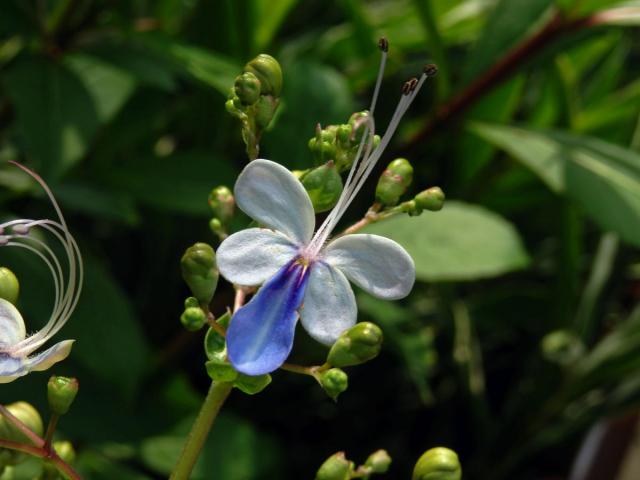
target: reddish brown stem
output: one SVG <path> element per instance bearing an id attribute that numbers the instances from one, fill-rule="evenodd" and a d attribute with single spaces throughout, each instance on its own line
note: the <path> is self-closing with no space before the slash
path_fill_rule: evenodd
<path id="1" fill-rule="evenodd" d="M 491 90 L 511 76 L 520 66 L 542 50 L 547 44 L 568 33 L 601 24 L 606 20 L 598 14 L 571 20 L 567 20 L 561 13 L 557 12 L 539 31 L 516 46 L 451 100 L 439 108 L 434 116 L 426 122 L 422 129 L 409 139 L 404 148 L 410 150 L 426 140 L 434 130 L 445 125 L 467 109 Z"/>
<path id="2" fill-rule="evenodd" d="M 60 458 L 54 450 L 50 448 L 38 447 L 33 446 L 11 441 L 10 440 L 0 439 L 0 447 L 17 451 L 23 452 L 35 457 L 47 460 L 53 464 L 58 470 L 71 480 L 81 480 L 81 478 L 77 472 L 69 465 Z"/>

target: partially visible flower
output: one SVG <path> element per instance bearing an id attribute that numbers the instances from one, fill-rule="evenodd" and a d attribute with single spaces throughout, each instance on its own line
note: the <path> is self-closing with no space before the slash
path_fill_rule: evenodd
<path id="1" fill-rule="evenodd" d="M 225 278 L 235 284 L 250 286 L 263 285 L 250 302 L 235 312 L 227 332 L 228 357 L 233 366 L 240 372 L 250 375 L 267 374 L 282 365 L 291 351 L 296 323 L 299 317 L 303 326 L 313 338 L 327 345 L 333 344 L 341 333 L 355 324 L 357 316 L 356 301 L 348 279 L 372 295 L 385 299 L 400 299 L 409 293 L 415 281 L 415 269 L 413 261 L 406 251 L 394 241 L 377 235 L 351 234 L 327 241 L 333 230 L 360 189 L 379 158 L 427 75 L 423 74 L 422 79 L 409 82 L 380 145 L 372 151 L 374 123 L 372 114 L 364 116 L 359 127 L 365 130 L 358 155 L 351 168 L 343 191 L 334 208 L 314 234 L 315 218 L 312 203 L 300 181 L 286 168 L 272 161 L 261 159 L 252 161 L 238 177 L 234 191 L 238 207 L 265 228 L 250 228 L 231 235 L 220 246 L 217 253 L 219 271 Z"/>
<path id="2" fill-rule="evenodd" d="M 52 203 L 57 215 L 57 220 L 45 219 L 17 219 L 0 224 L 0 246 L 7 246 L 23 248 L 38 256 L 48 267 L 53 277 L 55 292 L 54 306 L 49 320 L 40 331 L 27 336 L 24 320 L 15 306 L 5 299 L 0 299 L 0 383 L 8 383 L 32 371 L 41 371 L 66 358 L 69 354 L 74 340 L 64 340 L 40 353 L 31 355 L 57 333 L 68 320 L 78 302 L 82 286 L 83 270 L 81 256 L 76 242 L 69 231 L 61 211 L 51 191 L 44 181 L 34 172 L 19 164 L 12 162 L 33 177 L 42 187 Z M 31 234 L 35 227 L 49 234 L 60 243 L 66 255 L 66 259 L 60 260 L 54 250 L 37 235 Z"/>

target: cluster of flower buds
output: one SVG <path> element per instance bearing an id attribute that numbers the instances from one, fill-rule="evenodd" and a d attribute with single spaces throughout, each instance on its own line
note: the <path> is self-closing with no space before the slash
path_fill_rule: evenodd
<path id="1" fill-rule="evenodd" d="M 258 157 L 260 137 L 271 121 L 279 105 L 283 79 L 281 68 L 277 60 L 266 54 L 260 54 L 246 64 L 241 74 L 237 76 L 225 106 L 229 113 L 240 120 L 242 124 L 242 136 L 246 146 L 249 158 L 253 160 Z"/>
<path id="2" fill-rule="evenodd" d="M 210 230 L 221 239 L 226 238 L 229 222 L 233 217 L 235 210 L 235 199 L 230 189 L 225 186 L 219 186 L 212 189 L 208 197 L 208 204 L 212 211 L 213 215 L 209 223 Z"/>
<path id="3" fill-rule="evenodd" d="M 342 193 L 343 185 L 340 174 L 348 170 L 356 159 L 364 131 L 363 124 L 365 124 L 369 115 L 367 111 L 353 113 L 347 124 L 331 125 L 322 128 L 318 123 L 315 135 L 308 144 L 313 156 L 316 167 L 303 171 L 295 172 L 309 194 L 316 212 L 322 212 L 327 211 L 334 207 Z M 373 149 L 379 145 L 380 139 L 379 135 L 374 135 L 373 142 Z"/>
<path id="4" fill-rule="evenodd" d="M 462 469 L 457 455 L 453 450 L 443 447 L 437 447 L 426 451 L 419 459 L 416 464 L 413 471 L 412 480 L 460 480 L 462 477 Z"/>
<path id="5" fill-rule="evenodd" d="M 193 296 L 202 305 L 208 305 L 212 298 L 217 286 L 219 275 L 216 262 L 216 257 L 215 252 L 211 246 L 205 243 L 199 242 L 186 249 L 181 259 L 181 270 L 183 278 L 189 287 Z"/>
<path id="6" fill-rule="evenodd" d="M 348 376 L 341 368 L 358 365 L 371 360 L 379 354 L 383 339 L 382 330 L 374 324 L 367 322 L 361 322 L 343 332 L 332 346 L 327 356 L 326 365 L 332 367 L 326 370 L 320 370 L 315 376 L 319 384 L 334 401 L 348 388 Z"/>
<path id="7" fill-rule="evenodd" d="M 363 464 L 356 468 L 354 463 L 346 458 L 344 452 L 338 452 L 329 457 L 321 466 L 316 474 L 315 480 L 349 480 L 353 478 L 362 478 L 366 479 L 375 474 L 383 474 L 387 472 L 390 466 L 392 459 L 386 451 L 381 449 L 371 454 Z"/>
<path id="8" fill-rule="evenodd" d="M 204 343 L 205 351 L 208 360 L 205 364 L 207 372 L 211 379 L 217 382 L 233 383 L 233 386 L 246 393 L 251 395 L 259 393 L 271 383 L 271 376 L 267 374 L 255 376 L 250 376 L 236 371 L 228 361 L 225 340 L 215 329 L 210 328 L 206 334 Z M 230 315 L 228 312 L 217 320 L 218 325 L 223 329 L 227 327 L 230 319 Z"/>
<path id="9" fill-rule="evenodd" d="M 420 215 L 423 210 L 436 211 L 441 210 L 444 204 L 445 196 L 440 187 L 434 187 L 424 190 L 419 193 L 411 200 L 398 204 L 401 198 L 406 192 L 411 184 L 413 179 L 413 167 L 407 159 L 403 158 L 398 158 L 389 163 L 379 179 L 376 189 L 376 201 L 378 205 L 390 209 L 394 209 L 400 212 L 407 213 L 412 216 Z"/>

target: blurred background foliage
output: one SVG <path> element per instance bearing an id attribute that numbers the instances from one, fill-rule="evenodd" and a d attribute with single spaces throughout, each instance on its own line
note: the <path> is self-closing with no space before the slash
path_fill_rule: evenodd
<path id="1" fill-rule="evenodd" d="M 415 193 L 434 184 L 442 187 L 450 200 L 442 212 L 392 219 L 369 228 L 402 242 L 415 258 L 419 282 L 408 300 L 388 304 L 359 294 L 360 319 L 378 322 L 387 337 L 381 357 L 350 372 L 350 388 L 335 404 L 310 379 L 276 372 L 272 386 L 255 398 L 233 392 L 193 478 L 242 479 L 309 478 L 327 456 L 342 448 L 358 461 L 377 448 L 387 448 L 394 460 L 391 478 L 407 478 L 414 462 L 425 449 L 443 444 L 459 452 L 467 479 L 566 477 L 587 429 L 601 419 L 637 409 L 640 402 L 640 310 L 633 311 L 640 295 L 640 81 L 637 3 L 606 0 L 337 0 L 333 2 L 285 0 L 32 1 L 6 0 L 0 3 L 0 158 L 19 160 L 42 174 L 53 188 L 80 244 L 88 271 L 81 303 L 62 336 L 78 340 L 69 359 L 55 367 L 55 373 L 78 376 L 82 387 L 71 414 L 60 425 L 61 436 L 72 440 L 79 452 L 78 468 L 88 479 L 166 479 L 207 386 L 201 333 L 184 332 L 178 320 L 187 291 L 177 268 L 182 250 L 195 241 L 216 242 L 208 227 L 208 190 L 219 184 L 231 185 L 246 161 L 237 123 L 224 110 L 225 97 L 242 65 L 261 51 L 281 61 L 285 79 L 281 109 L 262 143 L 261 155 L 295 169 L 313 164 L 307 145 L 317 123 L 344 123 L 352 111 L 367 107 L 378 63 L 377 38 L 384 34 L 392 45 L 376 121 L 383 126 L 395 107 L 402 83 L 429 61 L 439 64 L 439 75 L 421 92 L 380 167 L 402 153 L 416 167 Z M 20 307 L 33 331 L 48 316 L 53 290 L 43 266 L 15 251 L 2 251 L 0 261 L 16 271 L 23 287 Z M 52 215 L 42 193 L 16 168 L 0 164 L 0 207 L 3 218 Z M 27 400 L 44 409 L 46 372 L 1 387 L 0 402 Z M 326 352 L 299 331 L 293 357 L 304 365 L 321 361 Z M 372 202 L 374 180 L 351 209 L 349 222 L 357 220 Z M 211 310 L 222 313 L 233 297 L 227 284 L 220 287 Z"/>

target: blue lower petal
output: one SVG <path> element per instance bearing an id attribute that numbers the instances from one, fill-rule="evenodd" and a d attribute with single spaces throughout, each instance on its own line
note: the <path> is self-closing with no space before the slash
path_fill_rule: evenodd
<path id="1" fill-rule="evenodd" d="M 298 309 L 302 303 L 309 274 L 309 269 L 298 263 L 296 259 L 283 267 L 269 280 L 264 284 L 250 301 L 233 315 L 227 334 L 228 357 L 235 369 L 248 375 L 259 375 L 272 372 L 284 363 L 292 348 L 295 328 L 298 318 Z"/>

